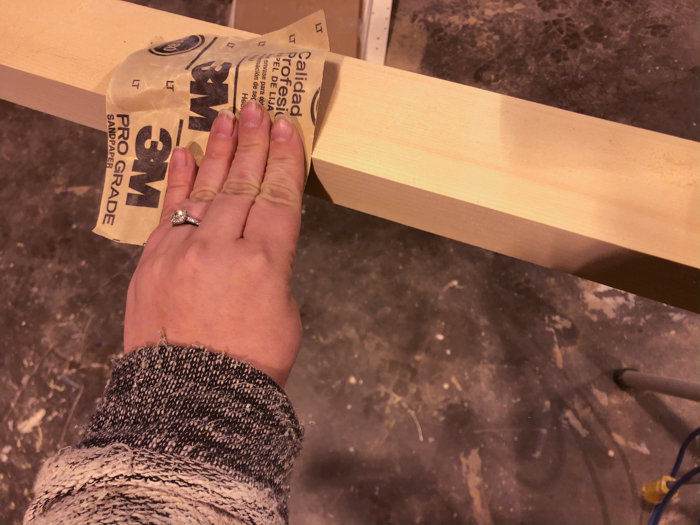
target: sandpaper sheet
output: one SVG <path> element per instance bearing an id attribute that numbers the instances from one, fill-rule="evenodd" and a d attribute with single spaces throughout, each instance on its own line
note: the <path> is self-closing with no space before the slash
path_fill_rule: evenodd
<path id="1" fill-rule="evenodd" d="M 114 241 L 142 245 L 159 222 L 167 183 L 167 169 L 174 147 L 188 147 L 199 164 L 203 156 L 211 127 L 220 110 L 227 108 L 237 114 L 248 99 L 256 99 L 274 116 L 281 113 L 290 117 L 302 136 L 308 173 L 328 42 L 326 23 L 323 12 L 319 11 L 283 29 L 246 41 L 211 35 L 190 35 L 175 41 L 156 43 L 129 56 L 116 71 L 109 85 L 106 98 L 108 131 L 108 154 L 104 187 L 98 220 L 94 232 Z"/>

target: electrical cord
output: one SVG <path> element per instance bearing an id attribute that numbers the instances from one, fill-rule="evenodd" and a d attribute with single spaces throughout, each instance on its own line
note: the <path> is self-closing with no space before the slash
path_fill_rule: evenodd
<path id="1" fill-rule="evenodd" d="M 700 467 L 695 467 L 687 472 L 676 481 L 665 496 L 661 503 L 655 506 L 649 519 L 648 525 L 658 525 L 666 507 L 673 497 L 683 485 L 691 483 L 698 483 L 693 478 L 700 473 Z M 691 442 L 700 435 L 700 427 L 696 429 L 685 439 L 680 448 L 670 476 L 675 478 L 679 471 L 686 451 Z"/>
<path id="2" fill-rule="evenodd" d="M 690 444 L 700 433 L 700 427 L 692 432 L 684 441 L 681 446 L 676 460 L 670 475 L 673 477 L 676 477 L 682 463 L 686 450 Z"/>
<path id="3" fill-rule="evenodd" d="M 677 482 L 671 487 L 661 503 L 655 507 L 649 520 L 648 525 L 658 525 L 666 507 L 678 490 L 684 485 L 693 477 L 700 473 L 700 467 L 695 467 L 679 478 Z"/>

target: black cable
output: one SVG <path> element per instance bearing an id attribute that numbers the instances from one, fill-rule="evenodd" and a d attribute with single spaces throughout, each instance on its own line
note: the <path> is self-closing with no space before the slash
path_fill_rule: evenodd
<path id="1" fill-rule="evenodd" d="M 700 478 L 696 478 L 696 479 L 691 480 L 687 482 L 686 481 L 686 485 L 696 484 L 700 484 Z"/>
<path id="2" fill-rule="evenodd" d="M 700 473 L 700 467 L 696 467 L 685 474 L 670 487 L 668 492 L 661 503 L 655 506 L 648 521 L 648 525 L 658 525 L 661 517 L 669 501 L 683 485 L 698 483 L 698 480 L 691 480 L 694 476 Z M 675 478 L 681 466 L 686 451 L 691 442 L 700 434 L 700 427 L 691 432 L 681 445 L 675 462 L 670 475 L 673 478 Z"/>
<path id="3" fill-rule="evenodd" d="M 686 450 L 690 444 L 700 433 L 700 427 L 692 432 L 685 440 L 680 447 L 678 455 L 675 463 L 671 472 L 670 476 L 675 478 L 678 473 L 684 457 Z"/>
<path id="4" fill-rule="evenodd" d="M 687 472 L 680 478 L 677 481 L 670 489 L 660 504 L 655 507 L 649 520 L 648 525 L 658 525 L 665 509 L 669 502 L 680 488 L 688 482 L 691 478 L 700 473 L 700 466 L 694 468 Z"/>

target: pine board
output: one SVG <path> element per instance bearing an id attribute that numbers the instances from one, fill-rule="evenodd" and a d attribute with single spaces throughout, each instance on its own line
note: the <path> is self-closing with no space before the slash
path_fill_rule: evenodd
<path id="1" fill-rule="evenodd" d="M 633 265 L 657 269 L 627 280 L 626 289 L 695 310 L 700 262 L 700 150 L 695 142 L 598 119 L 330 53 L 327 61 L 313 163 L 316 178 L 310 182 L 310 189 L 341 205 L 531 262 L 620 287 L 618 279 L 607 276 L 611 269 Z M 0 0 L 0 98 L 98 129 L 105 130 L 104 95 L 112 73 L 127 55 L 157 40 L 171 40 L 193 33 L 214 33 L 248 39 L 249 33 L 113 0 L 22 0 Z M 642 289 L 656 278 L 670 287 L 691 296 L 682 302 Z"/>

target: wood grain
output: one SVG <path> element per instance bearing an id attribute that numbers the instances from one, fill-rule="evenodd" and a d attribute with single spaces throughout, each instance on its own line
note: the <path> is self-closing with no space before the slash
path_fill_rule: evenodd
<path id="1" fill-rule="evenodd" d="M 616 285 L 600 268 L 619 267 L 646 260 L 660 262 L 665 271 L 688 275 L 670 287 L 686 294 L 686 308 L 697 310 L 697 285 L 687 294 L 700 266 L 700 150 L 695 142 L 630 127 L 330 53 L 324 77 L 321 112 L 313 158 L 316 179 L 310 185 L 335 203 L 545 266 Z M 104 96 L 111 74 L 129 53 L 148 46 L 154 40 L 169 40 L 195 33 L 214 33 L 248 39 L 249 33 L 113 0 L 22 0 L 0 0 L 0 98 L 98 129 L 105 129 Z M 625 288 L 638 293 L 653 272 Z M 679 303 L 651 293 L 656 299 Z"/>

